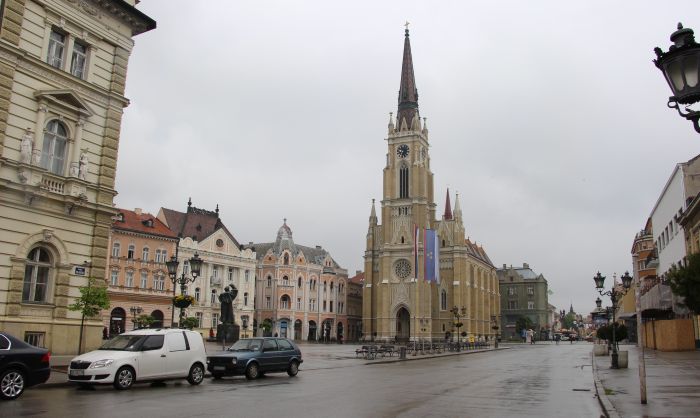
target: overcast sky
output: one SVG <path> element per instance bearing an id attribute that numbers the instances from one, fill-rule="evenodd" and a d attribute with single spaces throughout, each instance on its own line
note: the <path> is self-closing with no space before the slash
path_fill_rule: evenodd
<path id="1" fill-rule="evenodd" d="M 195 206 L 211 210 L 219 203 L 222 220 L 240 242 L 272 242 L 285 217 L 298 245 L 323 245 L 350 274 L 362 268 L 371 199 L 381 200 L 388 114 L 396 111 L 405 21 L 410 21 L 412 51 L 421 115 L 428 118 L 438 214 L 442 214 L 446 187 L 459 192 L 468 237 L 483 246 L 496 266 L 526 264 L 546 277 L 553 292 L 549 303 L 587 313 L 594 307 L 595 292 L 592 277 L 598 270 L 609 277 L 631 269 L 631 246 L 635 233 L 641 230 L 676 163 L 690 159 L 700 151 L 700 134 L 665 104 L 671 92 L 653 62 L 655 45 L 666 50 L 678 22 L 700 30 L 696 1 L 597 1 L 575 2 L 549 1 L 423 1 L 225 1 L 143 0 L 137 7 L 157 21 L 157 29 L 136 37 L 127 77 L 127 97 L 132 101 L 123 118 L 117 177 L 117 207 L 140 207 L 155 214 L 161 206 L 184 211 L 190 195 Z"/>

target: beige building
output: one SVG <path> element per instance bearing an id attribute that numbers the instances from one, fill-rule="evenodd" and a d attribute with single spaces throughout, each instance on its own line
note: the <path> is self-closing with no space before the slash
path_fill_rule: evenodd
<path id="1" fill-rule="evenodd" d="M 6 0 L 1 3 L 2 22 L 0 32 L 0 238 L 0 329 L 36 345 L 47 347 L 55 354 L 75 353 L 78 348 L 80 314 L 67 309 L 90 276 L 102 284 L 108 262 L 108 237 L 113 214 L 114 183 L 122 113 L 128 102 L 124 95 L 127 66 L 134 36 L 155 28 L 155 22 L 134 7 L 135 1 Z M 84 348 L 91 349 L 100 343 L 103 325 L 98 317 L 87 321 Z"/>
<path id="2" fill-rule="evenodd" d="M 195 297 L 195 304 L 187 308 L 186 316 L 199 318 L 198 330 L 206 337 L 217 330 L 219 322 L 221 305 L 218 298 L 227 286 L 234 285 L 239 292 L 233 304 L 235 323 L 240 326 L 241 336 L 252 336 L 252 322 L 254 309 L 256 256 L 253 250 L 243 248 L 220 219 L 218 205 L 214 212 L 194 207 L 190 199 L 185 213 L 165 208 L 160 209 L 158 217 L 167 226 L 180 237 L 177 253 L 178 262 L 178 278 L 184 273 L 189 278 L 188 260 L 196 254 L 203 259 L 200 275 L 187 285 L 186 293 Z M 179 313 L 175 312 L 176 322 Z M 179 286 L 176 292 L 180 293 Z"/>
<path id="3" fill-rule="evenodd" d="M 276 335 L 297 340 L 318 340 L 333 341 L 345 338 L 347 329 L 347 289 L 348 282 L 347 271 L 338 265 L 328 251 L 319 246 L 309 247 L 296 244 L 293 239 L 292 232 L 285 220 L 279 229 L 274 243 L 249 243 L 247 247 L 256 251 L 258 260 L 256 282 L 256 320 L 257 336 L 271 336 Z M 262 323 L 270 323 L 270 328 L 265 332 Z"/>
<path id="4" fill-rule="evenodd" d="M 109 247 L 111 251 L 105 279 L 108 285 L 108 293 L 111 305 L 109 310 L 102 311 L 103 324 L 108 330 L 109 335 L 115 335 L 134 328 L 136 316 L 149 315 L 155 320 L 151 326 L 155 328 L 170 327 L 172 323 L 172 310 L 173 284 L 169 277 L 165 262 L 174 254 L 178 240 L 177 235 L 153 215 L 138 208 L 133 211 L 119 208 L 112 225 Z"/>
<path id="5" fill-rule="evenodd" d="M 498 320 L 500 299 L 495 267 L 481 247 L 465 239 L 465 231 L 458 196 L 453 214 L 450 205 L 448 191 L 443 218 L 437 221 L 433 187 L 428 129 L 418 112 L 418 95 L 415 82 L 408 30 L 406 30 L 399 98 L 398 112 L 395 120 L 391 116 L 388 127 L 386 165 L 383 170 L 383 198 L 381 202 L 381 225 L 372 204 L 365 256 L 365 275 L 363 301 L 363 330 L 365 340 L 386 340 L 442 339 L 454 332 L 465 332 L 475 337 L 490 337 L 495 335 L 493 327 Z M 435 251 L 439 251 L 438 268 L 440 280 L 427 281 L 425 276 Z M 433 246 L 425 245 L 426 228 L 436 231 L 437 243 Z M 458 321 L 451 311 L 456 306 L 461 317 Z M 464 325 L 455 329 L 454 322 Z M 415 228 L 420 232 L 416 240 Z"/>

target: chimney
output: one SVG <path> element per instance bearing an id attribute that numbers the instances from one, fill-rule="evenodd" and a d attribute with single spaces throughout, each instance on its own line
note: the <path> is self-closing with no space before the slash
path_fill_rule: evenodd
<path id="1" fill-rule="evenodd" d="M 136 215 L 139 215 L 139 217 L 142 213 L 142 209 L 140 208 L 135 208 L 134 213 L 135 211 Z"/>
<path id="2" fill-rule="evenodd" d="M 527 263 L 523 263 L 523 268 L 525 269 L 529 269 L 529 264 Z"/>
<path id="3" fill-rule="evenodd" d="M 319 245 L 316 245 L 315 248 L 320 250 L 321 249 L 323 248 Z"/>

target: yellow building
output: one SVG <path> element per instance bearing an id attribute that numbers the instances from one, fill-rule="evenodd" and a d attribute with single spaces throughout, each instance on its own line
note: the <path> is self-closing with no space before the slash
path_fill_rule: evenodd
<path id="1" fill-rule="evenodd" d="M 436 220 L 428 131 L 425 121 L 421 121 L 418 108 L 418 95 L 415 82 L 409 36 L 406 29 L 397 118 L 390 117 L 387 140 L 388 151 L 386 165 L 383 171 L 383 196 L 380 209 L 382 225 L 372 204 L 365 256 L 365 278 L 363 292 L 363 331 L 365 340 L 391 340 L 442 339 L 457 332 L 464 332 L 478 339 L 492 337 L 500 309 L 500 297 L 496 269 L 482 248 L 466 239 L 458 195 L 453 214 L 448 190 L 443 218 Z M 431 274 L 431 262 L 435 253 L 439 253 L 435 274 Z M 437 238 L 426 245 L 425 237 L 431 235 L 427 230 L 435 231 Z M 459 318 L 450 312 L 456 307 Z"/>
<path id="2" fill-rule="evenodd" d="M 122 113 L 128 102 L 124 94 L 127 66 L 134 36 L 155 28 L 155 22 L 134 7 L 135 1 L 6 0 L 1 3 L 0 56 L 0 238 L 0 329 L 35 345 L 47 347 L 55 354 L 68 354 L 77 352 L 81 314 L 68 309 L 90 276 L 103 284 L 108 260 L 108 239 L 112 216 L 116 213 L 113 206 L 115 174 Z M 98 317 L 87 321 L 84 348 L 91 349 L 100 343 L 103 326 Z"/>

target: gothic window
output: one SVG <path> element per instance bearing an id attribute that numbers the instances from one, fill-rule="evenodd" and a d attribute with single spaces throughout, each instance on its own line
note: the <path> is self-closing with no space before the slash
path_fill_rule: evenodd
<path id="1" fill-rule="evenodd" d="M 447 295 L 446 290 L 442 289 L 441 292 L 440 309 L 443 310 L 447 310 Z"/>
<path id="2" fill-rule="evenodd" d="M 399 170 L 399 198 L 409 198 L 409 170 L 407 165 L 403 164 Z"/>
<path id="3" fill-rule="evenodd" d="M 42 247 L 38 247 L 30 251 L 26 262 L 22 297 L 22 301 L 27 302 L 47 302 L 47 290 L 52 269 L 52 262 L 49 251 Z"/>
<path id="4" fill-rule="evenodd" d="M 40 164 L 44 168 L 55 174 L 60 175 L 64 175 L 64 163 L 67 146 L 67 141 L 68 133 L 66 127 L 62 123 L 57 120 L 51 120 L 46 127 L 44 138 Z"/>

